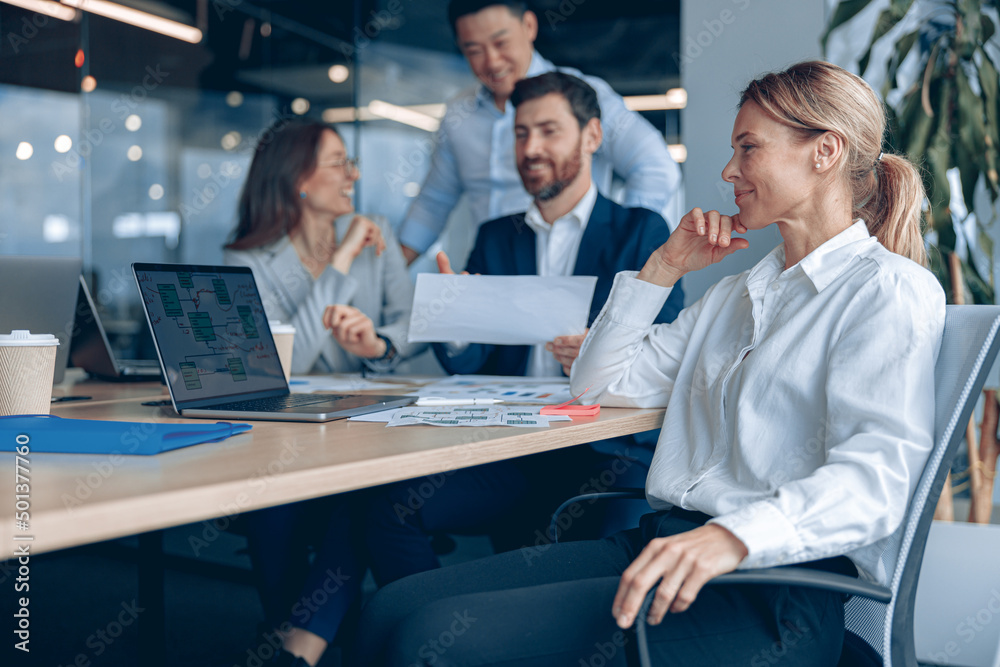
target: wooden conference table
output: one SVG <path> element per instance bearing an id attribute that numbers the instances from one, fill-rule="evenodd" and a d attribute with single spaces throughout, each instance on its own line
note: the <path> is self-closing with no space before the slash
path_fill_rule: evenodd
<path id="1" fill-rule="evenodd" d="M 208 443 L 151 456 L 137 456 L 29 453 L 30 530 L 22 534 L 32 535 L 31 552 L 37 554 L 293 502 L 654 429 L 662 425 L 663 409 L 603 408 L 599 417 L 554 423 L 550 428 L 482 427 L 449 428 L 422 426 L 386 428 L 384 424 L 340 420 L 322 424 L 254 421 L 252 430 L 217 443 Z M 68 380 L 54 390 L 54 395 L 88 395 L 91 400 L 53 404 L 52 413 L 61 417 L 146 422 L 186 422 L 169 407 L 148 407 L 140 403 L 165 396 L 159 383 L 112 384 L 86 380 L 71 371 Z M 0 497 L 12 499 L 0 504 L 0 560 L 12 557 L 19 542 L 14 540 L 14 454 L 0 455 Z"/>

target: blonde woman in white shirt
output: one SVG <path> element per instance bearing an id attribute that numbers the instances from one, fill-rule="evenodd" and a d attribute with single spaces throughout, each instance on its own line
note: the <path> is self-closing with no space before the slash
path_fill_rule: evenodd
<path id="1" fill-rule="evenodd" d="M 710 579 L 735 569 L 797 564 L 851 574 L 884 584 L 887 576 L 877 560 L 884 542 L 896 531 L 932 445 L 935 362 L 945 319 L 945 295 L 925 265 L 919 213 L 924 194 L 919 174 L 904 157 L 881 153 L 886 118 L 880 101 L 863 80 L 827 62 L 807 62 L 753 81 L 742 94 L 732 137 L 734 155 L 721 174 L 734 188 L 739 215 L 693 209 L 638 273 L 621 272 L 572 369 L 571 388 L 606 406 L 666 407 L 666 417 L 645 488 L 652 510 L 637 528 L 602 540 L 523 550 L 402 580 L 380 592 L 365 612 L 360 650 L 366 664 L 588 664 L 625 665 L 631 639 L 628 632 L 647 592 L 659 584 L 649 616 L 651 654 L 663 665 L 836 665 L 843 639 L 843 608 L 840 594 L 782 586 L 702 586 Z M 721 280 L 671 324 L 653 324 L 653 318 L 682 274 L 703 268 L 749 245 L 736 234 L 776 224 L 785 242 L 750 270 Z M 445 654 L 427 650 L 427 639 L 447 626 L 455 635 Z M 463 635 L 444 622 L 457 610 L 462 615 Z"/>

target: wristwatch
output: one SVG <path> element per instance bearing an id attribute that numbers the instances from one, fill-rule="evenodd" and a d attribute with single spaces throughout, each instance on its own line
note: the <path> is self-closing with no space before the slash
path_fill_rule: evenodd
<path id="1" fill-rule="evenodd" d="M 391 341 L 385 336 L 377 333 L 377 337 L 384 341 L 386 345 L 386 352 L 381 356 L 371 361 L 384 362 L 390 361 L 396 357 L 397 352 Z"/>

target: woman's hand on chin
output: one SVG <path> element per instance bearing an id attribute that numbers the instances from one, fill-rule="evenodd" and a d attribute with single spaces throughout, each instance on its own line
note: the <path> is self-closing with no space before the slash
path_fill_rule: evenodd
<path id="1" fill-rule="evenodd" d="M 379 226 L 368 218 L 361 215 L 355 215 L 346 234 L 339 242 L 331 260 L 331 265 L 343 274 L 347 274 L 353 262 L 365 247 L 374 246 L 376 255 L 380 255 L 386 249 L 386 244 Z"/>
<path id="2" fill-rule="evenodd" d="M 747 239 L 733 236 L 733 232 L 744 233 L 748 230 L 740 221 L 739 215 L 726 216 L 712 209 L 706 213 L 696 207 L 684 216 L 667 241 L 652 254 L 638 275 L 640 279 L 667 287 L 672 286 L 686 273 L 699 270 L 717 262 L 736 251 L 750 246 Z"/>

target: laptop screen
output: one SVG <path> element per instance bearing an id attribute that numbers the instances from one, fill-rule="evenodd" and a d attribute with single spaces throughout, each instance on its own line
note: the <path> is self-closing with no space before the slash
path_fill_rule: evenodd
<path id="1" fill-rule="evenodd" d="M 136 263 L 133 267 L 147 316 L 174 400 L 178 403 L 208 399 L 229 399 L 250 398 L 243 395 L 288 389 L 262 303 L 251 270 L 245 267 L 145 264 Z"/>

